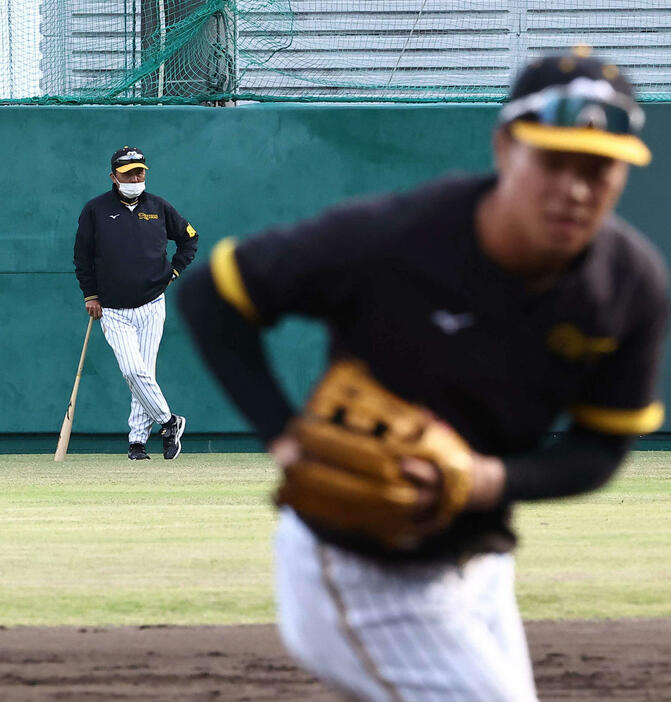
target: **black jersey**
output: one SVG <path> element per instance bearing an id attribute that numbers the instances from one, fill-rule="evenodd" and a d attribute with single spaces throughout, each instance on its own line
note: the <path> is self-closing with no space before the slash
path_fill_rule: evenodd
<path id="1" fill-rule="evenodd" d="M 278 435 L 292 411 L 266 371 L 258 339 L 243 318 L 270 325 L 285 314 L 301 314 L 327 321 L 338 352 L 363 359 L 379 382 L 406 399 L 428 407 L 458 430 L 477 451 L 501 457 L 506 467 L 506 488 L 501 506 L 486 512 L 462 512 L 446 531 L 431 537 L 413 554 L 383 554 L 378 546 L 313 527 L 322 538 L 370 555 L 397 558 L 456 557 L 478 552 L 510 550 L 516 541 L 510 526 L 510 501 L 574 494 L 597 486 L 610 476 L 627 449 L 629 436 L 656 430 L 664 417 L 655 388 L 666 318 L 666 267 L 652 246 L 619 218 L 609 217 L 590 245 L 544 293 L 530 293 L 523 281 L 497 267 L 479 248 L 473 218 L 479 198 L 496 183 L 494 177 L 436 181 L 410 193 L 346 204 L 294 227 L 269 231 L 239 244 L 234 250 L 224 241 L 213 252 L 210 277 L 198 276 L 183 294 L 182 307 L 212 369 L 266 440 Z M 557 418 L 566 411 L 575 419 L 566 442 L 547 451 L 544 441 Z M 219 303 L 203 303 L 219 292 Z M 236 349 L 228 339 L 235 327 Z"/>
<path id="2" fill-rule="evenodd" d="M 523 282 L 492 263 L 480 250 L 474 231 L 474 210 L 479 197 L 495 183 L 492 177 L 438 181 L 411 193 L 347 205 L 290 229 L 270 232 L 239 244 L 235 255 L 246 290 L 262 321 L 270 323 L 286 313 L 304 314 L 327 320 L 346 352 L 367 362 L 376 378 L 405 399 L 425 405 L 457 429 L 477 451 L 502 456 L 536 446 L 564 410 L 570 411 L 576 421 L 598 431 L 638 435 L 659 428 L 663 411 L 654 394 L 666 316 L 666 269 L 655 249 L 625 222 L 611 216 L 588 248 L 551 289 L 541 294 L 528 293 Z"/>
<path id="3" fill-rule="evenodd" d="M 194 258 L 198 239 L 195 229 L 165 200 L 149 193 L 143 193 L 132 211 L 121 201 L 114 186 L 111 190 L 87 202 L 80 215 L 74 250 L 74 259 L 76 274 L 85 299 L 98 298 L 104 307 L 121 308 L 136 308 L 154 299 L 163 292 L 175 273 L 179 275 Z M 169 239 L 176 242 L 177 250 L 172 259 L 168 259 L 166 247 Z"/>

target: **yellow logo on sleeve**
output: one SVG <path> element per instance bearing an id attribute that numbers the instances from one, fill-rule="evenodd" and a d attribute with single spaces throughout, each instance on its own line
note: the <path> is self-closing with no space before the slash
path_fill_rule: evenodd
<path id="1" fill-rule="evenodd" d="M 187 223 L 186 231 L 190 238 L 194 237 L 196 235 L 196 231 L 192 226 L 190 223 Z"/>
<path id="2" fill-rule="evenodd" d="M 618 347 L 617 339 L 613 337 L 591 337 L 586 335 L 574 325 L 569 323 L 562 323 L 552 326 L 547 338 L 547 345 L 550 350 L 572 361 L 613 353 Z"/>

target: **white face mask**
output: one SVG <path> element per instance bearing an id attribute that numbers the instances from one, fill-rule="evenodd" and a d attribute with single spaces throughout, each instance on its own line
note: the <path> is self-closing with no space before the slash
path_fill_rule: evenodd
<path id="1" fill-rule="evenodd" d="M 127 183 L 122 183 L 115 179 L 118 189 L 121 195 L 125 197 L 133 200 L 140 196 L 145 190 L 145 182 Z"/>

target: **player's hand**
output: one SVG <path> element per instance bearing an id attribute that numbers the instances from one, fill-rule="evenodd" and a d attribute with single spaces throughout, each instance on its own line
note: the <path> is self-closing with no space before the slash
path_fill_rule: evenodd
<path id="1" fill-rule="evenodd" d="M 101 319 L 102 315 L 102 307 L 97 299 L 95 299 L 86 301 L 85 305 L 87 313 L 95 320 Z"/>
<path id="2" fill-rule="evenodd" d="M 492 508 L 498 503 L 502 496 L 505 474 L 502 462 L 497 458 L 483 455 L 473 452 L 472 475 L 472 482 L 470 494 L 466 508 L 476 510 L 484 510 Z M 424 460 L 412 457 L 406 457 L 401 463 L 401 469 L 404 477 L 414 484 L 418 491 L 418 517 L 421 522 L 422 515 L 431 515 L 438 506 L 442 489 L 440 473 L 432 463 Z"/>
<path id="3" fill-rule="evenodd" d="M 404 477 L 412 483 L 417 488 L 417 520 L 422 521 L 423 516 L 433 515 L 438 506 L 441 495 L 441 477 L 438 468 L 431 462 L 413 457 L 406 457 L 401 460 L 401 471 Z"/>
<path id="4" fill-rule="evenodd" d="M 282 435 L 269 444 L 268 449 L 269 451 L 280 468 L 284 468 L 298 461 L 302 456 L 302 452 L 301 447 L 297 439 L 288 435 Z"/>
<path id="5" fill-rule="evenodd" d="M 505 470 L 503 462 L 497 457 L 480 454 L 473 452 L 472 481 L 470 496 L 465 508 L 475 510 L 486 510 L 495 507 L 501 500 L 505 484 Z"/>

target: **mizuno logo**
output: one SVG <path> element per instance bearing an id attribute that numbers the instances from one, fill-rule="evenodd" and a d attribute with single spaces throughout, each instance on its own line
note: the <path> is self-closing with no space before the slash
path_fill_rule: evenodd
<path id="1" fill-rule="evenodd" d="M 467 312 L 461 313 L 451 313 L 445 310 L 436 310 L 431 316 L 432 321 L 444 332 L 451 335 L 456 333 L 466 327 L 472 326 L 475 322 L 475 318 L 473 314 Z"/>
<path id="2" fill-rule="evenodd" d="M 119 215 L 120 214 L 116 214 L 112 215 L 109 215 L 113 220 L 117 218 Z"/>

